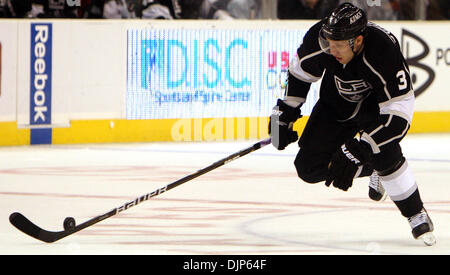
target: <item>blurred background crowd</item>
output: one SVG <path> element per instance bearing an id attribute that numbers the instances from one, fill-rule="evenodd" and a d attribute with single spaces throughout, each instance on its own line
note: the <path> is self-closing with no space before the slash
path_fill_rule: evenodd
<path id="1" fill-rule="evenodd" d="M 147 19 L 220 19 L 224 20 L 247 19 L 320 19 L 329 14 L 332 9 L 343 2 L 351 2 L 366 11 L 370 20 L 449 20 L 450 12 L 450 0 L 0 0 L 0 17 L 5 18 L 85 18 L 128 19 L 138 18 Z"/>

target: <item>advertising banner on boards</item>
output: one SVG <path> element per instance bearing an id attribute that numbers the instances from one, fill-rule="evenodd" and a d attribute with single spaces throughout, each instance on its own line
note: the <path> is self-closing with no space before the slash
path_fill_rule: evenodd
<path id="1" fill-rule="evenodd" d="M 129 29 L 128 33 L 127 102 L 127 119 L 199 118 L 210 117 L 259 117 L 268 115 L 275 102 L 283 93 L 290 59 L 296 54 L 296 50 L 306 31 L 298 30 L 177 30 L 160 29 L 138 30 Z M 317 93 L 312 91 L 310 101 L 315 102 Z M 305 104 L 304 113 L 308 114 L 311 105 Z M 313 90 L 318 88 L 314 85 Z"/>
<path id="2" fill-rule="evenodd" d="M 52 144 L 52 130 L 50 127 L 52 119 L 52 32 L 52 23 L 31 23 L 30 54 L 30 125 L 35 126 L 45 126 L 42 128 L 32 128 L 30 134 L 30 144 Z"/>

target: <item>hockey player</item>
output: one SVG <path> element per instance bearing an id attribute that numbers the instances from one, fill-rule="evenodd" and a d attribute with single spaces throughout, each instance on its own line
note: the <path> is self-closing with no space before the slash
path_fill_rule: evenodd
<path id="1" fill-rule="evenodd" d="M 399 144 L 409 129 L 413 114 L 414 94 L 408 67 L 400 50 L 398 42 L 394 35 L 367 20 L 365 12 L 349 3 L 344 3 L 336 8 L 330 15 L 310 28 L 297 51 L 297 55 L 289 64 L 288 83 L 283 100 L 279 99 L 270 118 L 269 131 L 274 146 L 279 150 L 283 150 L 288 144 L 297 141 L 298 135 L 291 127 L 301 115 L 300 108 L 305 101 L 311 84 L 321 78 L 320 97 L 314 108 L 299 140 L 300 149 L 294 162 L 299 177 L 310 184 L 325 181 L 326 187 L 331 185 L 345 191 L 352 186 L 353 178 L 372 175 L 369 190 L 369 197 L 374 200 L 381 200 L 387 193 L 403 215 L 408 219 L 414 239 L 421 238 L 428 245 L 433 245 L 435 241 L 432 222 L 423 205 L 417 185 Z"/>

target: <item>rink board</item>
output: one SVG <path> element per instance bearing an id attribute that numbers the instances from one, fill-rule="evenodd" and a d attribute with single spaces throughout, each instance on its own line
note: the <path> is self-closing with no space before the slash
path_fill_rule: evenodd
<path id="1" fill-rule="evenodd" d="M 173 119 L 157 120 L 94 120 L 72 121 L 69 128 L 54 128 L 52 143 L 57 144 L 106 143 L 127 142 L 200 141 L 240 140 L 249 139 L 262 139 L 268 137 L 267 129 L 268 117 L 262 118 L 243 118 L 180 120 Z M 450 132 L 450 112 L 420 112 L 415 114 L 409 133 L 435 133 Z M 1 145 L 25 145 L 30 144 L 30 129 L 17 129 L 17 123 L 0 123 Z M 300 135 L 309 117 L 304 117 L 295 123 L 294 128 Z M 216 130 L 215 127 L 223 127 Z"/>

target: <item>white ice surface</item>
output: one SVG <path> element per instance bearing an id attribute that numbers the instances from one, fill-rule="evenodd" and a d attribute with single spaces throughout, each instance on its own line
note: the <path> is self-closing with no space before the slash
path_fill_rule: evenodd
<path id="1" fill-rule="evenodd" d="M 52 244 L 43 243 L 21 233 L 10 224 L 8 218 L 11 213 L 20 212 L 41 227 L 51 231 L 60 231 L 65 217 L 72 216 L 79 224 L 207 166 L 218 160 L 253 144 L 256 141 L 247 141 L 216 143 L 158 143 L 0 147 L 0 254 L 219 254 L 223 255 L 238 254 L 264 255 L 271 254 L 450 254 L 450 135 L 428 135 L 410 134 L 402 142 L 403 150 L 416 178 L 422 198 L 435 226 L 436 245 L 429 247 L 412 237 L 408 223 L 389 199 L 379 204 L 368 199 L 368 179 L 357 179 L 351 189 L 347 192 L 325 187 L 323 183 L 313 185 L 302 182 L 297 176 L 293 163 L 298 147 L 294 143 L 281 153 L 270 145 L 234 161 L 86 229 Z"/>

